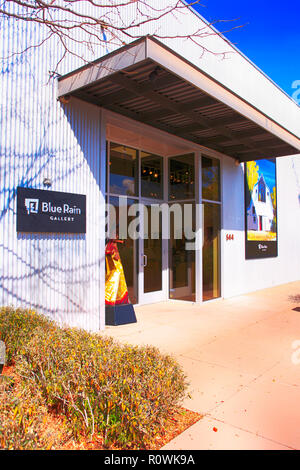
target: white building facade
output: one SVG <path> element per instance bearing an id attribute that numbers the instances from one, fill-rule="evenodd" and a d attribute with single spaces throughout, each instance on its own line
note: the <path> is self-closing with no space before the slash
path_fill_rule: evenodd
<path id="1" fill-rule="evenodd" d="M 221 297 L 226 298 L 300 279 L 300 108 L 253 64 L 218 34 L 209 35 L 204 45 L 215 52 L 202 54 L 197 45 L 189 40 L 165 38 L 179 31 L 184 35 L 190 28 L 202 28 L 206 23 L 194 11 L 188 10 L 172 20 L 165 18 L 141 27 L 138 33 L 142 38 L 122 47 L 103 45 L 88 54 L 93 63 L 83 65 L 80 55 L 68 55 L 58 66 L 59 78 L 53 73 L 61 57 L 61 51 L 53 39 L 37 48 L 29 48 L 41 40 L 41 28 L 11 19 L 1 20 L 2 68 L 1 72 L 0 211 L 0 304 L 33 308 L 61 323 L 96 331 L 105 328 L 105 281 L 106 209 L 108 202 L 119 211 L 120 205 L 150 207 L 154 205 L 189 204 L 193 212 L 191 228 L 196 234 L 194 249 L 186 250 L 187 238 L 168 237 L 172 223 L 162 218 L 156 239 L 128 239 L 120 250 L 131 300 L 135 304 L 153 303 L 173 299 L 199 303 Z M 244 162 L 271 157 L 277 160 L 277 231 L 278 256 L 251 260 L 245 258 L 245 237 L 246 223 Z M 19 187 L 86 196 L 86 227 L 84 233 L 26 232 L 17 231 L 17 191 Z M 152 224 L 147 213 L 139 212 L 141 229 Z M 28 48 L 19 55 L 13 55 L 15 45 Z M 133 6 L 128 6 L 126 21 L 134 14 Z M 223 51 L 231 52 L 227 61 L 221 58 Z M 162 37 L 159 41 L 151 36 L 158 31 Z"/>

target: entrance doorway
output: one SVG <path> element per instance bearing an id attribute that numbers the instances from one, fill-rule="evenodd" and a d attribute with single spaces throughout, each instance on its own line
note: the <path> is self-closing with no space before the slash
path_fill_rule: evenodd
<path id="1" fill-rule="evenodd" d="M 220 244 L 219 240 L 221 212 L 219 174 L 219 161 L 208 157 L 202 157 L 202 212 L 204 216 L 202 222 L 203 233 L 202 272 L 198 270 L 196 275 L 197 256 L 196 245 L 196 211 L 200 211 L 196 190 L 195 153 L 164 157 L 113 142 L 107 142 L 107 194 L 108 212 L 114 213 L 115 220 L 109 222 L 109 238 L 114 237 L 123 241 L 118 246 L 128 288 L 130 301 L 134 304 L 142 304 L 173 300 L 196 301 L 197 282 L 202 278 L 203 301 L 220 296 Z"/>
<path id="2" fill-rule="evenodd" d="M 107 197 L 109 217 L 109 238 L 116 238 L 122 241 L 118 246 L 128 288 L 130 302 L 138 304 L 157 302 L 167 300 L 168 296 L 168 242 L 163 225 L 162 214 L 159 212 L 156 224 L 151 215 L 153 206 L 159 207 L 164 201 L 164 182 L 165 174 L 163 157 L 142 151 L 120 144 L 109 142 L 107 146 L 107 161 L 108 165 L 107 184 Z"/>

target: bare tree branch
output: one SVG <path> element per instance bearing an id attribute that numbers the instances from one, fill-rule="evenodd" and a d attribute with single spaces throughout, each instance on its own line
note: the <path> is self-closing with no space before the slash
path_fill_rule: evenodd
<path id="1" fill-rule="evenodd" d="M 0 5 L 0 17 L 39 25 L 44 33 L 44 37 L 35 44 L 31 44 L 20 51 L 14 51 L 12 55 L 20 54 L 34 47 L 39 47 L 52 38 L 56 38 L 62 49 L 61 57 L 58 59 L 55 72 L 68 53 L 89 63 L 87 52 L 92 52 L 101 45 L 106 47 L 110 46 L 114 48 L 125 44 L 144 35 L 146 28 L 155 31 L 150 34 L 159 39 L 185 39 L 190 40 L 200 48 L 200 56 L 207 52 L 224 57 L 229 52 L 213 52 L 206 47 L 203 40 L 209 36 L 221 34 L 211 28 L 212 25 L 224 21 L 217 21 L 191 31 L 181 33 L 177 31 L 172 34 L 161 33 L 159 26 L 162 19 L 167 18 L 171 22 L 180 19 L 180 15 L 186 13 L 188 9 L 196 5 L 201 5 L 201 0 L 195 0 L 188 5 L 182 0 L 164 0 L 160 2 L 153 0 L 37 0 L 1 0 Z M 75 51 L 80 47 L 83 52 Z M 231 30 L 242 26 L 234 26 Z"/>

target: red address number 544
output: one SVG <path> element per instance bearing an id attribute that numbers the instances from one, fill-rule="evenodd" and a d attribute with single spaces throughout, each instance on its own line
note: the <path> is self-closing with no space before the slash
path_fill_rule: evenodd
<path id="1" fill-rule="evenodd" d="M 234 235 L 232 234 L 226 234 L 226 241 L 233 241 L 234 239 Z"/>

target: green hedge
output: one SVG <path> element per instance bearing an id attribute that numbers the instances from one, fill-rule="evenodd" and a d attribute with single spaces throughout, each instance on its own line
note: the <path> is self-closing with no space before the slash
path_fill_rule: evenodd
<path id="1" fill-rule="evenodd" d="M 81 434 L 91 435 L 101 433 L 108 448 L 113 445 L 123 448 L 147 448 L 156 434 L 160 432 L 168 415 L 185 395 L 187 384 L 182 369 L 172 357 L 160 353 L 156 348 L 122 345 L 107 337 L 72 328 L 61 328 L 43 317 L 32 312 L 2 308 L 0 312 L 0 334 L 7 346 L 9 362 L 15 359 L 17 370 L 27 383 L 35 387 L 49 406 L 66 415 L 73 435 L 77 437 Z"/>

